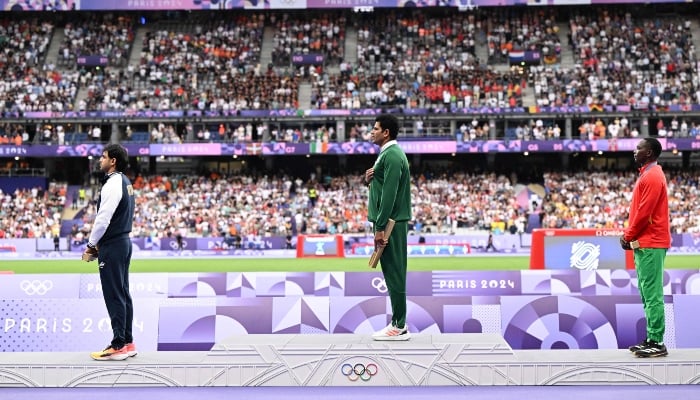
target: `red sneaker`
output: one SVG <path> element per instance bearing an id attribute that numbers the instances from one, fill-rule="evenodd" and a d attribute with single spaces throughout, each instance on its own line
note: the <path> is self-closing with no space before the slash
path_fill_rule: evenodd
<path id="1" fill-rule="evenodd" d="M 125 345 L 125 347 L 127 351 L 129 357 L 134 357 L 139 354 L 134 343 L 133 342 Z"/>

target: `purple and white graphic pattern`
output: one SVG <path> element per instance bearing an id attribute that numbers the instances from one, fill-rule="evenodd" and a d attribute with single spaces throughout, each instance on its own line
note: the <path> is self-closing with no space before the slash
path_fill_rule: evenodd
<path id="1" fill-rule="evenodd" d="M 112 330 L 103 299 L 29 298 L 19 298 L 17 299 L 0 299 L 0 352 L 9 351 L 95 351 L 103 349 L 112 339 Z M 158 341 L 158 322 L 159 305 L 156 300 L 140 299 L 134 313 L 134 336 L 138 338 L 138 345 L 145 349 L 154 349 Z"/>
<path id="2" fill-rule="evenodd" d="M 135 338 L 143 350 L 208 350 L 215 343 L 235 334 L 311 333 L 342 333 L 369 334 L 387 325 L 392 311 L 381 272 L 274 272 L 252 273 L 131 273 L 131 289 L 135 302 Z M 514 349 L 571 349 L 624 348 L 645 337 L 645 322 L 634 270 L 575 271 L 571 270 L 529 270 L 525 271 L 454 271 L 408 272 L 408 327 L 415 333 L 500 333 Z M 0 351 L 87 351 L 102 347 L 111 337 L 98 274 L 48 274 L 44 275 L 0 275 Z M 675 317 L 692 315 L 700 306 L 700 270 L 668 270 L 663 273 L 668 326 L 665 340 L 670 347 L 700 347 L 700 322 L 695 318 Z"/>
<path id="3" fill-rule="evenodd" d="M 580 297 L 562 296 L 549 296 L 541 297 L 519 296 L 503 298 L 501 303 L 503 332 L 505 340 L 514 348 L 561 349 L 586 349 L 619 348 L 618 339 L 623 339 L 633 332 L 633 326 L 624 326 L 616 333 L 614 325 L 614 312 L 611 316 L 611 310 L 597 307 Z M 639 341 L 631 341 L 628 346 Z"/>

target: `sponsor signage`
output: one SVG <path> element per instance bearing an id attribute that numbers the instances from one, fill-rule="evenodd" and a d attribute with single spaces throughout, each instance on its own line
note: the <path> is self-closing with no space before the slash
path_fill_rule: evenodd
<path id="1" fill-rule="evenodd" d="M 80 66 L 86 66 L 90 67 L 101 66 L 99 67 L 107 66 L 109 61 L 108 57 L 97 55 L 79 55 L 76 60 L 76 64 Z"/>

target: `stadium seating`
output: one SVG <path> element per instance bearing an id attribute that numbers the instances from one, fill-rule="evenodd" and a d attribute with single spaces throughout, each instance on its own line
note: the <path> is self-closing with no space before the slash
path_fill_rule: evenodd
<path id="1" fill-rule="evenodd" d="M 107 65 L 121 67 L 126 66 L 132 48 L 135 30 L 135 23 L 133 15 L 123 14 L 116 16 L 111 13 L 85 13 L 77 15 L 64 25 L 63 29 L 64 35 L 58 54 L 57 65 L 69 68 L 78 68 L 85 60 L 78 60 L 82 57 L 95 56 L 107 58 L 107 62 L 103 66 Z"/>
<path id="2" fill-rule="evenodd" d="M 380 13 L 360 14 L 341 9 L 310 13 L 274 12 L 163 14 L 147 25 L 137 25 L 129 13 L 76 14 L 75 18 L 57 19 L 47 15 L 14 18 L 2 24 L 15 59 L 0 54 L 0 97 L 13 100 L 0 103 L 3 112 L 89 110 L 196 110 L 226 113 L 243 109 L 326 108 L 353 109 L 384 106 L 417 107 L 512 107 L 584 105 L 596 109 L 625 103 L 637 108 L 683 106 L 700 103 L 698 72 L 691 23 L 685 15 L 669 14 L 658 16 L 631 7 L 515 8 L 494 7 L 467 14 L 440 10 L 398 9 Z M 507 54 L 526 51 L 539 53 L 541 61 L 527 70 L 511 67 Z M 290 65 L 291 54 L 323 54 L 322 65 Z M 107 58 L 107 64 L 98 69 L 78 64 L 78 55 L 94 55 Z M 32 31 L 27 53 L 18 32 Z M 311 94 L 300 97 L 300 82 L 311 82 Z M 56 40 L 58 53 L 49 55 L 47 49 Z M 565 51 L 574 63 L 561 59 Z M 562 45 L 562 39 L 569 37 L 569 47 Z M 11 67 L 26 64 L 28 68 Z"/>
<path id="3" fill-rule="evenodd" d="M 66 200 L 67 185 L 52 183 L 46 191 L 40 188 L 17 190 L 13 193 L 4 193 L 0 189 L 0 239 L 5 238 L 52 238 L 60 233 L 62 214 Z"/>
<path id="4" fill-rule="evenodd" d="M 283 236 L 301 233 L 368 233 L 366 202 L 367 189 L 359 175 L 335 176 L 326 186 L 313 181 L 305 182 L 285 176 L 268 176 L 256 178 L 252 176 L 211 177 L 191 176 L 155 176 L 138 178 L 133 185 L 137 188 L 137 209 L 134 222 L 133 237 L 162 237 L 179 231 L 188 237 L 239 235 Z M 498 228 L 499 233 L 513 233 L 529 231 L 535 227 L 566 228 L 624 228 L 629 200 L 636 173 L 581 172 L 577 173 L 548 172 L 543 175 L 544 186 L 535 190 L 526 190 L 522 184 L 511 182 L 512 177 L 490 173 L 482 174 L 414 174 L 413 220 L 410 225 L 413 233 L 453 233 L 458 230 Z M 699 172 L 670 171 L 669 186 L 672 233 L 700 233 L 700 218 L 693 211 L 699 195 L 697 184 L 700 179 Z M 16 208 L 26 197 L 25 193 L 5 195 L 4 204 L 8 205 L 11 215 L 23 212 L 24 208 Z M 51 214 L 40 216 L 38 235 L 55 223 Z M 96 211 L 94 206 L 88 206 L 82 218 L 88 232 Z M 22 226 L 22 219 L 12 219 L 5 232 L 18 232 Z M 312 186 L 318 190 L 318 199 L 312 202 L 307 193 Z M 39 198 L 35 207 L 48 200 Z"/>
<path id="5" fill-rule="evenodd" d="M 562 48 L 557 21 L 558 11 L 554 8 L 549 8 L 545 10 L 541 8 L 521 10 L 514 10 L 510 8 L 496 8 L 491 11 L 486 25 L 487 29 L 488 62 L 492 64 L 507 64 L 510 58 L 508 54 L 512 51 L 536 51 L 541 54 L 542 62 L 546 64 L 553 64 L 561 61 L 561 52 Z"/>
<path id="6" fill-rule="evenodd" d="M 284 13 L 271 16 L 270 24 L 274 29 L 274 48 L 271 54 L 273 65 L 282 67 L 291 65 L 292 55 L 323 54 L 325 65 L 338 65 L 344 56 L 345 44 L 345 27 L 347 23 L 347 19 L 343 13 L 335 12 L 306 12 L 301 14 Z"/>
<path id="7" fill-rule="evenodd" d="M 626 104 L 642 108 L 652 106 L 667 107 L 673 104 L 686 104 L 697 103 L 698 81 L 691 78 L 697 71 L 690 22 L 684 15 L 669 15 L 648 17 L 638 16 L 629 9 L 596 8 L 592 9 L 578 9 L 570 18 L 570 40 L 575 59 L 575 65 L 559 69 L 543 66 L 533 69 L 534 87 L 538 105 L 589 105 L 594 104 L 607 105 Z"/>
<path id="8" fill-rule="evenodd" d="M 22 18 L 9 18 L 5 15 L 0 23 L 0 37 L 2 37 L 2 47 L 4 51 L 0 53 L 0 100 L 0 112 L 51 111 L 63 111 L 72 109 L 78 86 L 78 74 L 65 71 L 58 71 L 53 60 L 45 60 L 54 30 L 54 23 L 48 18 L 44 19 L 32 17 Z"/>

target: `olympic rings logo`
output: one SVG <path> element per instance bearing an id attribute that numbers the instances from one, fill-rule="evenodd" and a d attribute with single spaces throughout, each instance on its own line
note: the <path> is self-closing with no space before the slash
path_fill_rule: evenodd
<path id="1" fill-rule="evenodd" d="M 41 281 L 37 280 L 24 280 L 20 282 L 20 287 L 28 296 L 37 295 L 42 296 L 52 289 L 53 285 L 52 281 L 48 280 Z"/>
<path id="2" fill-rule="evenodd" d="M 378 367 L 375 363 L 370 363 L 366 365 L 359 363 L 353 365 L 346 363 L 341 366 L 341 373 L 345 376 L 351 381 L 356 381 L 359 379 L 363 381 L 369 381 L 372 377 L 378 373 Z"/>
<path id="3" fill-rule="evenodd" d="M 385 293 L 389 290 L 384 279 L 377 277 L 376 277 L 372 279 L 371 283 L 372 287 L 376 289 L 380 293 Z"/>

